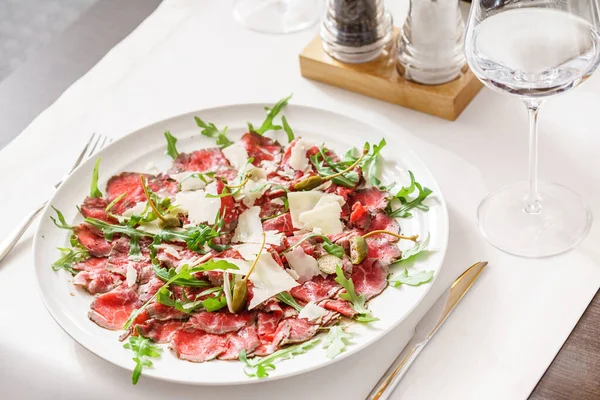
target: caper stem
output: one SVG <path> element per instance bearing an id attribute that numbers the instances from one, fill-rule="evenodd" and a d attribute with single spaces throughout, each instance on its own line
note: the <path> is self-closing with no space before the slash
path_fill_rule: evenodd
<path id="1" fill-rule="evenodd" d="M 246 184 L 252 176 L 251 174 L 247 174 L 245 178 L 240 184 L 236 185 L 230 185 L 224 184 L 224 188 L 225 187 L 229 189 L 235 189 L 240 188 L 246 185 Z"/>
<path id="2" fill-rule="evenodd" d="M 322 179 L 326 180 L 329 180 L 344 174 L 350 171 L 356 167 L 362 160 L 366 155 L 368 153 L 367 149 L 363 149 L 363 152 L 361 156 L 350 166 L 344 170 L 335 174 L 327 176 Z"/>
<path id="3" fill-rule="evenodd" d="M 148 203 L 153 211 L 159 219 L 161 219 L 164 223 L 168 223 L 165 217 L 161 214 L 151 198 L 146 182 L 146 181 L 143 175 L 140 175 L 140 178 L 145 197 L 147 198 Z"/>
<path id="4" fill-rule="evenodd" d="M 266 240 L 266 235 L 264 231 L 262 234 L 262 241 L 260 249 L 255 259 L 248 272 L 243 279 L 243 281 L 247 281 L 249 277 L 254 270 L 262 253 L 265 246 Z"/>
<path id="5" fill-rule="evenodd" d="M 404 239 L 409 240 L 415 242 L 417 241 L 419 236 L 418 235 L 406 236 L 400 235 L 393 232 L 388 231 L 384 230 L 375 230 L 370 232 L 369 232 L 362 236 L 362 237 L 366 239 L 368 237 L 377 234 L 387 234 L 395 237 L 399 239 Z"/>

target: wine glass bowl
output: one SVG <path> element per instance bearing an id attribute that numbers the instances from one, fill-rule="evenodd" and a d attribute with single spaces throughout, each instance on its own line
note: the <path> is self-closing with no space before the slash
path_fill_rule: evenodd
<path id="1" fill-rule="evenodd" d="M 591 224 L 591 213 L 577 194 L 562 185 L 538 182 L 538 141 L 537 122 L 539 109 L 545 99 L 571 89 L 584 82 L 600 64 L 600 41 L 598 4 L 596 0 L 569 0 L 553 1 L 543 0 L 509 1 L 473 0 L 465 34 L 465 54 L 471 70 L 485 85 L 496 91 L 519 97 L 525 104 L 529 114 L 529 181 L 508 185 L 493 192 L 484 199 L 478 210 L 478 223 L 485 237 L 495 246 L 508 253 L 529 257 L 543 257 L 558 254 L 572 249 L 585 237 Z"/>
<path id="2" fill-rule="evenodd" d="M 322 12 L 322 0 L 236 0 L 233 10 L 233 16 L 238 22 L 249 29 L 259 32 L 273 34 L 287 34 L 306 29 L 312 26 L 320 20 Z"/>

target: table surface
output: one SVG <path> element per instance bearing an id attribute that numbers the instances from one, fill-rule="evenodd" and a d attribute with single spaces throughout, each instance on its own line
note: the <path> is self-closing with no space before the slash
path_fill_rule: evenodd
<path id="1" fill-rule="evenodd" d="M 90 67 L 90 54 L 102 54 L 108 50 L 106 42 L 100 43 L 92 41 L 86 42 L 83 47 L 81 43 L 75 44 L 70 38 L 80 36 L 78 32 L 89 28 L 90 12 L 93 19 L 97 19 L 100 11 L 103 19 L 107 17 L 108 13 L 123 16 L 122 9 L 115 7 L 107 7 L 107 3 L 114 2 L 118 0 L 105 0 L 83 17 L 69 33 L 56 39 L 49 48 L 65 50 L 65 61 L 74 62 L 85 60 L 82 64 L 84 70 L 67 77 L 62 73 L 60 63 L 44 62 L 57 56 L 50 51 L 36 57 L 35 64 L 47 67 L 35 69 L 30 62 L 25 65 L 11 77 L 9 84 L 0 84 L 0 104 L 11 104 L 13 126 L 22 126 L 34 119 L 39 112 L 55 98 L 86 69 Z M 600 399 L 600 335 L 596 334 L 600 331 L 600 293 L 598 293 L 531 395 L 530 399 Z M 130 0 L 121 3 L 128 3 L 129 18 L 121 18 L 117 31 L 126 33 L 131 30 L 151 11 L 153 7 L 135 7 L 131 5 L 141 1 Z M 60 83 L 55 91 L 49 94 L 44 92 L 44 103 L 31 104 L 26 98 L 39 98 L 44 90 L 39 86 L 31 85 L 31 80 L 39 79 L 42 74 L 46 80 L 56 78 Z M 12 139 L 8 129 L 0 132 L 0 146 Z M 14 99 L 15 90 L 23 94 L 23 98 Z M 8 115 L 2 120 L 11 125 L 11 119 Z M 48 85 L 54 86 L 51 80 Z M 118 41 L 118 36 L 113 36 Z"/>
<path id="2" fill-rule="evenodd" d="M 530 400 L 576 399 L 581 400 L 595 400 L 600 398 L 600 290 L 596 295 L 577 325 L 548 369 L 530 396 Z"/>

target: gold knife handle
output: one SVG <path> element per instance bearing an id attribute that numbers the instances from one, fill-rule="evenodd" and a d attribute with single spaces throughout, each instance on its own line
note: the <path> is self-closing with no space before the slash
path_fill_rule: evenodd
<path id="1" fill-rule="evenodd" d="M 417 357 L 427 342 L 416 342 L 413 337 L 409 342 L 368 395 L 366 399 L 369 400 L 386 400 L 393 392 L 398 383 L 402 378 L 412 363 Z"/>

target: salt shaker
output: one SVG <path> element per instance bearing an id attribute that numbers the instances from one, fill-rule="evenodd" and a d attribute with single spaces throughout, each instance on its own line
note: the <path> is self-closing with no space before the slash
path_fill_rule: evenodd
<path id="1" fill-rule="evenodd" d="M 323 48 L 330 56 L 346 63 L 364 63 L 377 58 L 384 52 L 390 50 L 392 43 L 393 27 L 391 14 L 385 8 L 383 0 L 327 0 L 325 18 L 321 30 L 321 36 Z"/>
<path id="2" fill-rule="evenodd" d="M 445 83 L 457 78 L 466 62 L 464 54 L 464 24 L 459 7 L 459 0 L 411 0 L 409 13 L 398 39 L 397 46 L 398 50 L 397 63 L 398 70 L 405 78 L 419 83 L 433 85 Z"/>

